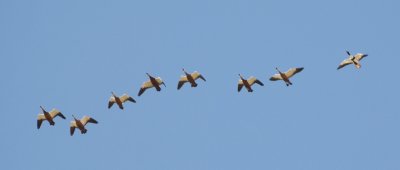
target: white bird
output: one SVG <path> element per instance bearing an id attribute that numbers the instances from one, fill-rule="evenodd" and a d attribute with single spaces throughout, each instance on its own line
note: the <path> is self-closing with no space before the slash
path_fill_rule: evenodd
<path id="1" fill-rule="evenodd" d="M 81 134 L 85 134 L 87 131 L 87 129 L 85 127 L 87 123 L 92 123 L 97 124 L 98 122 L 94 119 L 88 116 L 83 116 L 83 118 L 81 120 L 77 119 L 76 118 L 74 115 L 72 115 L 74 119 L 75 120 L 71 121 L 70 126 L 70 135 L 73 136 L 75 129 L 76 128 L 78 128 L 81 132 Z"/>
<path id="2" fill-rule="evenodd" d="M 178 88 L 177 86 L 178 91 L 186 82 L 189 82 L 191 85 L 191 87 L 197 87 L 197 83 L 194 81 L 197 80 L 199 78 L 203 80 L 203 81 L 207 81 L 206 80 L 200 73 L 196 71 L 190 74 L 188 73 L 183 69 L 182 69 L 185 74 L 186 75 L 182 75 L 178 83 Z"/>
<path id="3" fill-rule="evenodd" d="M 112 95 L 109 100 L 108 106 L 109 110 L 113 105 L 114 103 L 118 103 L 116 104 L 118 105 L 120 109 L 124 109 L 123 104 L 123 103 L 127 101 L 132 101 L 130 102 L 136 103 L 136 101 L 131 97 L 126 94 L 123 94 L 123 95 L 119 97 L 114 94 L 114 92 L 110 92 L 112 93 Z"/>
<path id="4" fill-rule="evenodd" d="M 300 72 L 304 69 L 303 67 L 297 68 L 290 68 L 287 72 L 283 73 L 276 67 L 276 69 L 278 72 L 279 73 L 274 75 L 269 79 L 272 81 L 283 80 L 287 86 L 292 85 L 291 81 L 288 79 L 290 78 L 296 74 Z"/>
<path id="5" fill-rule="evenodd" d="M 151 76 L 150 74 L 146 73 L 148 76 L 150 80 L 147 81 L 143 83 L 138 94 L 138 96 L 141 96 L 144 92 L 146 89 L 150 88 L 155 87 L 157 91 L 160 91 L 161 89 L 160 85 L 162 84 L 163 85 L 166 87 L 166 86 L 162 79 L 159 77 L 156 78 Z"/>
<path id="6" fill-rule="evenodd" d="M 59 111 L 57 109 L 53 109 L 49 112 L 47 112 L 41 105 L 40 108 L 41 108 L 43 113 L 39 113 L 37 119 L 37 129 L 39 129 L 40 128 L 43 121 L 46 120 L 50 123 L 50 125 L 54 126 L 55 124 L 54 120 L 53 119 L 57 116 L 62 117 L 60 118 L 66 119 L 64 115 Z"/>
<path id="7" fill-rule="evenodd" d="M 253 88 L 252 90 L 251 86 L 256 83 L 260 85 L 260 86 L 264 86 L 264 84 L 260 81 L 254 77 L 252 76 L 247 79 L 247 80 L 243 78 L 241 74 L 239 74 L 240 78 L 238 84 L 238 92 L 240 92 L 244 85 L 248 91 L 249 92 L 253 92 Z"/>
<path id="8" fill-rule="evenodd" d="M 347 55 L 348 53 L 348 58 L 342 61 L 338 67 L 337 70 L 341 69 L 342 68 L 347 65 L 352 64 L 354 64 L 357 69 L 361 68 L 361 66 L 360 62 L 363 58 L 369 56 L 366 54 L 358 53 L 355 55 L 351 55 L 350 52 L 346 51 Z"/>

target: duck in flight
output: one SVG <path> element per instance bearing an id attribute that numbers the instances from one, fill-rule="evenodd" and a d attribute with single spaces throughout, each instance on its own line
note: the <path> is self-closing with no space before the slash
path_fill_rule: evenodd
<path id="1" fill-rule="evenodd" d="M 49 112 L 47 112 L 41 105 L 40 107 L 43 113 L 39 113 L 37 119 L 37 129 L 40 129 L 42 122 L 46 120 L 50 123 L 51 126 L 53 126 L 55 125 L 54 118 L 58 116 L 62 118 L 62 119 L 66 119 L 64 115 L 59 111 L 57 109 L 53 109 Z"/>
<path id="2" fill-rule="evenodd" d="M 240 92 L 243 87 L 244 86 L 248 91 L 249 92 L 253 92 L 253 89 L 251 87 L 254 83 L 261 85 L 259 86 L 264 86 L 264 84 L 259 80 L 253 76 L 249 77 L 248 79 L 244 79 L 242 75 L 240 74 L 239 73 L 240 80 L 239 78 L 238 87 L 238 92 Z"/>
<path id="3" fill-rule="evenodd" d="M 146 89 L 150 88 L 155 87 L 157 91 L 161 91 L 161 87 L 160 86 L 161 84 L 164 85 L 165 88 L 166 86 L 162 79 L 159 77 L 156 78 L 152 76 L 148 73 L 145 73 L 148 75 L 149 79 L 149 80 L 143 83 L 138 94 L 138 96 L 140 96 L 144 93 Z"/>
<path id="4" fill-rule="evenodd" d="M 204 81 L 206 81 L 206 80 L 199 72 L 195 71 L 193 73 L 189 74 L 189 73 L 184 70 L 186 69 L 182 69 L 185 74 L 186 75 L 181 76 L 180 80 L 179 80 L 177 88 L 178 90 L 187 82 L 189 82 L 191 85 L 191 87 L 197 87 L 198 84 L 194 81 L 200 78 L 201 79 Z"/>
<path id="5" fill-rule="evenodd" d="M 292 82 L 288 79 L 290 78 L 296 74 L 300 72 L 304 69 L 303 67 L 297 68 L 291 68 L 286 72 L 281 72 L 277 67 L 275 68 L 278 72 L 278 74 L 274 74 L 270 79 L 272 81 L 283 80 L 287 86 L 292 85 Z"/>
<path id="6" fill-rule="evenodd" d="M 115 102 L 122 111 L 124 109 L 123 104 L 124 102 L 129 101 L 135 103 L 137 102 L 133 99 L 133 98 L 126 94 L 121 95 L 123 96 L 118 97 L 118 96 L 113 93 L 115 92 L 111 92 L 112 94 L 112 95 L 109 100 L 108 106 L 109 110 L 113 105 Z"/>
<path id="7" fill-rule="evenodd" d="M 361 66 L 360 62 L 363 58 L 369 56 L 366 54 L 358 53 L 355 55 L 351 55 L 349 51 L 346 51 L 347 55 L 348 53 L 348 58 L 342 61 L 339 65 L 337 69 L 338 70 L 346 66 L 346 65 L 353 64 L 354 64 L 357 69 L 361 68 Z"/>
<path id="8" fill-rule="evenodd" d="M 80 119 L 78 119 L 73 115 L 72 115 L 74 119 L 75 120 L 71 121 L 70 126 L 70 135 L 73 136 L 75 129 L 76 128 L 78 128 L 81 132 L 81 134 L 85 134 L 87 131 L 87 129 L 85 127 L 87 123 L 92 123 L 97 124 L 98 122 L 94 119 L 88 116 L 83 116 L 83 118 L 79 120 Z"/>

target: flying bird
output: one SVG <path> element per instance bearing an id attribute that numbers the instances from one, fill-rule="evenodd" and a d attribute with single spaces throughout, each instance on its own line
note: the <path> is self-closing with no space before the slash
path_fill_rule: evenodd
<path id="1" fill-rule="evenodd" d="M 108 106 L 109 110 L 113 105 L 114 103 L 118 103 L 117 104 L 122 111 L 124 109 L 123 104 L 124 102 L 129 101 L 135 103 L 137 102 L 131 97 L 126 94 L 123 94 L 123 95 L 119 97 L 114 94 L 114 92 L 110 92 L 112 93 L 112 95 L 109 100 Z"/>
<path id="2" fill-rule="evenodd" d="M 350 52 L 346 51 L 347 55 L 348 53 L 348 58 L 342 61 L 338 67 L 337 70 L 341 69 L 342 68 L 347 65 L 352 64 L 354 64 L 357 69 L 361 68 L 361 66 L 360 62 L 363 58 L 369 56 L 366 54 L 358 53 L 355 55 L 351 55 Z"/>
<path id="3" fill-rule="evenodd" d="M 279 73 L 274 75 L 269 79 L 272 81 L 283 80 L 287 86 L 292 85 L 291 81 L 288 79 L 290 78 L 296 74 L 300 72 L 304 69 L 303 67 L 297 68 L 291 68 L 286 72 L 282 73 L 277 67 L 275 68 L 278 72 Z"/>
<path id="4" fill-rule="evenodd" d="M 43 113 L 39 113 L 37 119 L 37 129 L 39 129 L 40 128 L 43 121 L 47 120 L 50 124 L 52 126 L 54 126 L 55 125 L 54 118 L 57 116 L 61 117 L 62 119 L 66 119 L 64 115 L 59 111 L 57 109 L 53 109 L 49 112 L 47 112 L 41 105 L 40 107 Z"/>
<path id="5" fill-rule="evenodd" d="M 156 78 L 151 76 L 149 73 L 145 73 L 148 75 L 149 79 L 149 80 L 143 83 L 138 94 L 138 96 L 140 96 L 144 93 L 146 89 L 150 88 L 155 87 L 157 91 L 161 91 L 161 87 L 160 86 L 161 84 L 165 86 L 166 88 L 166 86 L 162 79 L 159 77 Z"/>
<path id="6" fill-rule="evenodd" d="M 207 81 L 206 80 L 200 73 L 196 71 L 190 74 L 185 71 L 185 69 L 182 69 L 185 74 L 186 75 L 181 76 L 180 80 L 179 80 L 177 88 L 178 90 L 187 82 L 189 82 L 191 85 L 191 87 L 197 87 L 198 84 L 194 81 L 197 80 L 199 78 L 203 80 L 203 81 Z"/>
<path id="7" fill-rule="evenodd" d="M 73 136 L 75 129 L 76 128 L 78 128 L 81 132 L 81 134 L 85 134 L 87 131 L 87 129 L 85 127 L 87 123 L 92 123 L 97 124 L 98 122 L 94 119 L 88 116 L 82 116 L 84 117 L 80 120 L 78 119 L 73 115 L 72 115 L 74 119 L 75 120 L 71 121 L 70 126 L 70 135 Z"/>
<path id="8" fill-rule="evenodd" d="M 243 78 L 241 74 L 239 74 L 240 78 L 238 84 L 238 92 L 240 92 L 244 85 L 248 91 L 249 92 L 253 92 L 253 88 L 252 90 L 251 86 L 256 83 L 260 85 L 260 86 L 264 86 L 264 84 L 260 81 L 254 77 L 252 76 L 247 79 L 247 80 Z"/>

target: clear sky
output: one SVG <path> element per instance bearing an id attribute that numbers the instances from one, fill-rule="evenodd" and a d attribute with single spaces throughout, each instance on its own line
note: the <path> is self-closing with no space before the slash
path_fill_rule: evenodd
<path id="1" fill-rule="evenodd" d="M 53 169 L 61 170 L 80 169 L 108 170 L 113 169 L 163 170 L 243 170 L 247 169 L 302 170 L 382 170 L 400 169 L 400 112 L 398 108 L 400 83 L 398 75 L 400 27 L 400 0 L 336 0 L 332 1 L 300 0 L 201 0 L 136 1 L 70 0 L 66 1 L 48 0 L 2 0 L 0 4 L 0 36 L 2 115 L 0 150 L 0 169 Z M 72 113 L 78 117 L 89 114 L 100 123 L 87 125 L 88 133 L 82 136 L 77 130 L 72 138 L 69 134 L 69 123 L 72 119 Z M 186 85 L 180 90 L 175 89 L 183 68 L 202 73 L 208 82 L 199 81 L 197 89 Z M 56 107 L 66 116 L 66 120 L 56 118 L 54 127 L 45 121 L 40 130 L 36 129 L 36 118 L 42 104 L 48 111 Z M 272 82 L 267 79 L 275 73 L 275 66 L 285 71 L 291 67 L 304 67 L 304 71 L 292 78 L 293 86 L 288 87 L 282 82 Z M 118 94 L 128 93 L 138 100 L 136 104 L 127 103 L 123 112 L 116 107 L 107 110 L 107 103 L 112 91 Z M 167 87 L 158 92 L 153 89 L 146 91 L 141 97 L 137 96 L 141 83 L 147 80 L 146 72 L 163 78 Z M 237 92 L 238 73 L 259 78 L 266 86 L 254 86 L 254 93 Z M 339 63 L 347 57 L 345 50 L 355 53 L 362 52 L 370 55 L 362 61 L 362 68 L 358 70 L 352 65 L 336 71 Z"/>

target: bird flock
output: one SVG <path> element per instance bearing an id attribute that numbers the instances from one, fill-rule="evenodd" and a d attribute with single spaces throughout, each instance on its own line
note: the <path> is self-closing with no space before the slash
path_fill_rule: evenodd
<path id="1" fill-rule="evenodd" d="M 54 120 L 57 116 L 63 119 L 67 119 L 58 109 L 53 109 L 49 112 L 44 109 L 43 106 L 40 106 L 42 113 L 39 113 L 37 117 L 37 129 L 39 129 L 44 121 L 48 121 L 51 126 L 54 126 L 55 124 Z M 77 127 L 81 132 L 81 134 L 85 134 L 88 130 L 84 127 L 89 123 L 97 124 L 99 122 L 93 118 L 89 116 L 84 116 L 80 119 L 78 119 L 72 114 L 73 119 L 70 123 L 70 134 L 72 137 Z M 206 80 L 199 72 L 195 71 L 190 74 L 184 69 L 182 69 L 185 75 L 182 75 L 179 80 L 177 87 L 177 90 L 180 90 L 185 83 L 190 83 L 191 87 L 198 87 L 196 80 L 200 79 L 205 82 Z M 287 72 L 282 72 L 276 67 L 278 73 L 271 76 L 269 80 L 273 81 L 283 80 L 287 86 L 293 85 L 289 78 L 300 72 L 304 69 L 303 67 L 291 68 Z M 166 86 L 163 80 L 159 77 L 154 77 L 147 73 L 146 73 L 149 79 L 142 84 L 138 93 L 138 96 L 140 96 L 148 89 L 154 87 L 157 91 L 161 91 L 161 85 Z M 112 96 L 109 98 L 108 105 L 108 110 L 116 103 L 121 110 L 125 109 L 124 108 L 123 103 L 129 101 L 136 104 L 136 100 L 127 94 L 125 94 L 118 96 L 113 92 L 111 92 Z M 348 58 L 342 61 L 337 68 L 338 70 L 350 64 L 354 64 L 357 69 L 361 68 L 360 61 L 364 58 L 368 56 L 367 54 L 359 53 L 352 55 L 347 50 Z M 239 75 L 240 78 L 238 82 L 238 92 L 240 92 L 244 85 L 248 92 L 253 92 L 252 85 L 257 84 L 261 86 L 265 86 L 260 80 L 253 76 L 251 76 L 246 80 L 240 73 Z"/>

